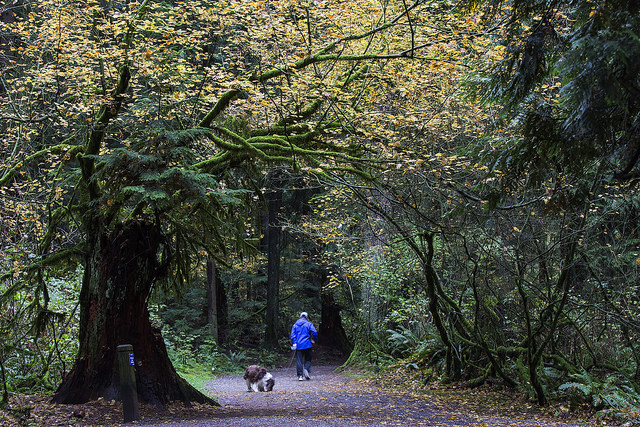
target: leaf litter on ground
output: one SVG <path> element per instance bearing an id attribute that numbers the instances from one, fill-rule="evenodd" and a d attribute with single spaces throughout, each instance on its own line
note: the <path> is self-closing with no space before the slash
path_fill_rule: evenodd
<path id="1" fill-rule="evenodd" d="M 281 426 L 312 422 L 316 425 L 331 425 L 458 426 L 508 426 L 609 425 L 623 424 L 611 419 L 594 419 L 590 411 L 570 412 L 561 405 L 538 407 L 516 392 L 496 386 L 488 386 L 470 389 L 460 384 L 443 385 L 435 382 L 424 385 L 418 377 L 403 369 L 387 370 L 375 376 L 363 375 L 356 371 L 336 372 L 336 366 L 318 366 L 312 381 L 299 382 L 290 369 L 273 370 L 277 386 L 272 393 L 247 393 L 245 384 L 240 375 L 231 375 L 209 381 L 205 386 L 209 394 L 221 403 L 222 407 L 198 404 L 186 405 L 176 402 L 165 407 L 140 404 L 141 420 L 125 424 L 145 426 L 173 425 L 178 426 L 255 425 L 270 418 Z M 13 395 L 7 409 L 0 410 L 0 426 L 123 426 L 121 402 L 100 400 L 80 405 L 58 405 L 50 402 L 50 395 Z"/>

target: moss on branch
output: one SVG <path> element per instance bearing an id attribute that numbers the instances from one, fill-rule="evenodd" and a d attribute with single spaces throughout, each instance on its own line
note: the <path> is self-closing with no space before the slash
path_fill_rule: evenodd
<path id="1" fill-rule="evenodd" d="M 266 136 L 262 136 L 252 137 L 246 140 L 247 143 L 258 146 L 262 145 L 267 146 L 271 145 L 275 146 L 279 146 L 281 148 L 289 148 L 290 144 L 286 141 L 288 137 L 283 137 L 276 135 L 270 135 Z"/>
<path id="2" fill-rule="evenodd" d="M 301 124 L 288 126 L 280 126 L 276 125 L 272 127 L 252 130 L 249 136 L 254 137 L 272 135 L 283 135 L 296 134 L 311 131 L 311 125 L 305 123 Z"/>
<path id="3" fill-rule="evenodd" d="M 231 163 L 235 157 L 234 153 L 227 151 L 218 154 L 209 159 L 203 161 L 195 164 L 194 167 L 201 170 L 205 170 L 211 172 L 217 168 L 223 165 Z"/>
<path id="4" fill-rule="evenodd" d="M 97 198 L 100 191 L 98 181 L 92 178 L 95 171 L 95 159 L 93 156 L 99 154 L 107 129 L 109 122 L 118 115 L 124 101 L 131 77 L 131 71 L 128 64 L 122 64 L 119 69 L 119 75 L 118 80 L 112 94 L 112 101 L 108 103 L 103 103 L 100 108 L 93 128 L 87 136 L 84 151 L 87 156 L 79 156 L 78 159 L 81 169 L 82 177 L 89 191 L 91 200 Z"/>
<path id="5" fill-rule="evenodd" d="M 64 143 L 38 151 L 27 157 L 11 168 L 6 171 L 0 179 L 0 186 L 7 186 L 14 177 L 21 171 L 24 166 L 30 165 L 43 159 L 50 154 L 58 154 L 67 153 L 71 159 L 84 149 L 82 146 L 72 145 L 65 143 Z"/>
<path id="6" fill-rule="evenodd" d="M 355 80 L 364 78 L 368 74 L 369 70 L 369 64 L 365 64 L 361 66 L 351 70 L 351 72 L 347 75 L 345 79 L 341 84 L 342 87 L 345 87 Z"/>
<path id="7" fill-rule="evenodd" d="M 243 143 L 240 141 L 237 143 L 230 142 L 223 139 L 216 135 L 212 132 L 207 132 L 206 135 L 217 147 L 223 150 L 232 151 L 241 151 L 243 148 Z M 226 128 L 218 128 L 219 131 Z"/>
<path id="8" fill-rule="evenodd" d="M 23 270 L 30 274 L 44 267 L 59 265 L 64 262 L 75 260 L 80 261 L 84 255 L 83 244 L 80 244 L 73 247 L 60 250 L 42 257 L 24 267 Z M 5 272 L 0 278 L 0 280 L 6 280 L 19 274 L 20 270 L 12 269 Z M 0 296 L 0 299 L 11 295 L 11 289 L 10 289 Z"/>
<path id="9" fill-rule="evenodd" d="M 376 54 L 356 54 L 346 55 L 341 53 L 327 54 L 317 54 L 303 58 L 293 63 L 290 68 L 276 68 L 257 75 L 251 76 L 249 80 L 253 82 L 264 83 L 269 80 L 286 74 L 293 70 L 301 70 L 314 63 L 332 61 L 352 61 L 377 60 L 382 60 L 406 58 L 410 60 L 411 56 L 406 51 L 396 54 L 388 54 L 384 55 Z"/>
<path id="10" fill-rule="evenodd" d="M 272 135 L 252 137 L 246 140 L 246 143 L 253 144 L 274 144 L 290 148 L 292 144 L 297 145 L 310 142 L 317 136 L 321 133 L 318 131 L 311 131 L 302 134 L 294 135 L 280 136 L 276 135 Z"/>
<path id="11" fill-rule="evenodd" d="M 232 89 L 222 94 L 214 106 L 200 122 L 197 127 L 207 128 L 210 127 L 211 123 L 219 116 L 221 112 L 225 110 L 231 101 L 241 92 L 237 89 Z"/>
<path id="12" fill-rule="evenodd" d="M 340 45 L 352 41 L 363 39 L 384 31 L 394 26 L 406 15 L 420 3 L 420 0 L 416 0 L 414 3 L 407 7 L 390 21 L 362 33 L 351 35 L 335 40 L 313 54 L 303 58 L 293 63 L 290 69 L 299 70 L 305 68 L 315 63 L 332 60 L 355 61 L 369 59 L 384 59 L 410 57 L 406 52 L 394 55 L 382 55 L 368 54 L 356 55 L 328 54 L 333 51 Z M 289 68 L 274 68 L 274 69 L 258 74 L 251 76 L 250 81 L 263 83 L 269 80 L 289 72 Z"/>
<path id="13" fill-rule="evenodd" d="M 318 111 L 321 106 L 323 102 L 323 98 L 318 98 L 311 103 L 308 108 L 301 112 L 287 117 L 283 118 L 276 123 L 276 126 L 281 127 L 286 127 L 287 125 L 296 123 L 311 117 L 314 113 Z"/>

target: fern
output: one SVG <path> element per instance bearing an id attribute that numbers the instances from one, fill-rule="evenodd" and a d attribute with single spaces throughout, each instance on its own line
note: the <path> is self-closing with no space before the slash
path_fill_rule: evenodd
<path id="1" fill-rule="evenodd" d="M 544 367 L 544 373 L 545 377 L 552 379 L 558 379 L 563 377 L 564 373 L 561 371 L 555 368 L 551 367 Z"/>
<path id="2" fill-rule="evenodd" d="M 570 375 L 574 381 L 565 383 L 558 387 L 558 391 L 570 398 L 573 404 L 579 401 L 589 403 L 595 408 L 599 409 L 604 408 L 621 409 L 625 408 L 632 409 L 636 411 L 640 409 L 640 395 L 630 386 L 626 380 L 614 375 L 610 375 L 603 380 L 593 376 L 585 371 L 580 372 L 582 373 Z"/>
<path id="3" fill-rule="evenodd" d="M 421 340 L 417 335 L 407 328 L 401 325 L 400 324 L 399 330 L 387 329 L 388 336 L 387 341 L 391 354 L 393 355 L 402 357 L 407 355 L 414 351 L 418 346 Z"/>
<path id="4" fill-rule="evenodd" d="M 558 389 L 560 391 L 565 391 L 572 394 L 575 390 L 579 391 L 586 397 L 591 396 L 592 392 L 591 386 L 583 384 L 576 382 L 568 382 L 570 383 L 565 383 L 559 386 Z"/>

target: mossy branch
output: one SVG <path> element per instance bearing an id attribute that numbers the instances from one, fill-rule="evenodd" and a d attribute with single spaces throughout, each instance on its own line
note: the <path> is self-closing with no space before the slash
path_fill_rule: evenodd
<path id="1" fill-rule="evenodd" d="M 365 78 L 369 71 L 369 64 L 365 64 L 359 67 L 358 67 L 354 70 L 352 70 L 342 83 L 341 86 L 344 87 L 348 86 L 351 83 L 355 80 Z"/>
<path id="2" fill-rule="evenodd" d="M 11 168 L 6 171 L 0 180 L 0 187 L 9 185 L 10 181 L 22 170 L 24 166 L 28 166 L 40 161 L 50 154 L 57 154 L 68 153 L 72 159 L 75 155 L 83 150 L 83 146 L 71 145 L 66 143 L 62 143 L 36 152 L 21 161 Z"/>
<path id="3" fill-rule="evenodd" d="M 73 247 L 60 250 L 42 257 L 21 270 L 12 269 L 7 271 L 0 276 L 0 280 L 3 281 L 20 274 L 18 273 L 23 270 L 30 274 L 44 267 L 58 265 L 63 262 L 76 259 L 79 260 L 84 256 L 83 244 L 80 244 Z M 11 287 L 0 296 L 0 303 L 2 302 L 3 298 L 10 297 L 13 289 L 19 290 L 22 286 L 18 281 L 15 286 Z"/>
<path id="4" fill-rule="evenodd" d="M 198 124 L 198 127 L 209 128 L 212 122 L 219 116 L 221 112 L 225 110 L 234 97 L 238 95 L 240 91 L 237 89 L 232 89 L 222 94 L 222 95 L 211 110 L 207 114 Z"/>
<path id="5" fill-rule="evenodd" d="M 285 135 L 302 133 L 311 130 L 311 126 L 306 123 L 301 124 L 288 126 L 275 126 L 267 128 L 255 129 L 250 132 L 250 136 L 254 137 L 272 135 Z"/>
<path id="6" fill-rule="evenodd" d="M 214 128 L 218 136 L 212 133 L 208 136 L 220 149 L 234 152 L 234 156 L 225 156 L 219 155 L 194 165 L 198 168 L 210 170 L 225 162 L 230 162 L 241 153 L 244 159 L 253 157 L 267 161 L 284 161 L 288 163 L 295 162 L 295 156 L 304 156 L 308 163 L 314 165 L 317 158 L 332 158 L 339 161 L 356 162 L 361 160 L 348 154 L 348 150 L 332 149 L 325 151 L 300 147 L 312 141 L 322 133 L 323 125 L 313 129 L 308 124 L 300 124 L 301 121 L 308 119 L 318 112 L 325 99 L 319 96 L 303 111 L 280 119 L 273 128 L 252 131 L 250 138 L 245 138 L 224 127 Z M 362 33 L 347 36 L 329 43 L 315 53 L 295 61 L 291 66 L 284 68 L 276 68 L 249 76 L 249 82 L 261 83 L 296 70 L 301 70 L 315 63 L 333 61 L 346 61 L 385 60 L 412 56 L 405 52 L 384 55 L 363 53 L 359 54 L 345 54 L 335 51 L 339 45 L 366 38 L 385 31 L 394 26 L 413 9 L 421 3 L 417 0 L 407 7 L 390 21 Z M 241 91 L 234 88 L 223 93 L 214 106 L 198 124 L 198 128 L 212 128 L 212 123 L 228 106 Z M 344 86 L 358 78 L 362 78 L 368 71 L 368 66 L 364 65 L 355 69 L 352 73 L 339 83 Z M 349 172 L 368 180 L 373 179 L 371 175 L 357 168 L 343 166 L 332 169 L 336 171 Z"/>
<path id="7" fill-rule="evenodd" d="M 362 33 L 351 35 L 335 40 L 313 54 L 303 58 L 293 63 L 290 68 L 296 70 L 302 69 L 319 62 L 324 62 L 334 60 L 348 61 L 371 60 L 381 60 L 401 58 L 411 58 L 415 50 L 421 47 L 416 47 L 396 54 L 382 55 L 371 54 L 351 55 L 343 55 L 339 53 L 328 54 L 333 51 L 340 45 L 352 41 L 363 39 L 385 31 L 397 25 L 399 21 L 420 4 L 422 0 L 417 0 L 399 13 L 390 21 Z M 265 72 L 251 76 L 250 81 L 263 83 L 269 80 L 282 75 L 288 72 L 289 68 L 275 68 Z"/>
<path id="8" fill-rule="evenodd" d="M 216 127 L 215 129 L 220 133 L 227 137 L 241 149 L 247 144 L 247 140 L 238 134 L 224 127 Z"/>
<path id="9" fill-rule="evenodd" d="M 211 158 L 195 164 L 194 167 L 200 170 L 205 171 L 212 174 L 215 170 L 230 164 L 237 158 L 236 154 L 229 151 L 225 151 L 215 155 Z"/>
<path id="10" fill-rule="evenodd" d="M 251 77 L 249 81 L 262 83 L 285 74 L 291 69 L 296 70 L 301 70 L 312 64 L 321 62 L 334 61 L 359 61 L 372 60 L 407 59 L 411 59 L 410 51 L 404 51 L 396 54 L 356 54 L 346 55 L 341 53 L 329 54 L 318 54 L 300 59 L 292 64 L 290 68 L 276 68 Z"/>
<path id="11" fill-rule="evenodd" d="M 39 253 L 45 253 L 49 247 L 56 234 L 59 225 L 61 221 L 65 216 L 68 212 L 68 208 L 65 206 L 60 206 L 49 214 L 47 230 L 45 234 L 40 241 L 38 248 Z"/>
<path id="12" fill-rule="evenodd" d="M 268 146 L 266 145 L 280 146 L 284 148 L 289 148 L 289 144 L 286 139 L 290 137 L 282 137 L 278 135 L 266 135 L 264 136 L 259 136 L 248 138 L 246 141 L 247 143 L 255 145 L 261 145 Z"/>
<path id="13" fill-rule="evenodd" d="M 283 118 L 276 123 L 276 127 L 286 127 L 287 125 L 296 123 L 311 117 L 314 113 L 318 111 L 321 106 L 323 102 L 323 98 L 318 98 L 311 103 L 308 108 L 301 112 L 300 113 Z"/>
<path id="14" fill-rule="evenodd" d="M 90 194 L 91 199 L 95 199 L 98 195 L 99 189 L 97 181 L 92 179 L 93 174 L 95 171 L 95 160 L 93 156 L 99 154 L 109 122 L 119 114 L 131 77 L 131 72 L 128 64 L 120 65 L 118 82 L 112 93 L 112 101 L 101 106 L 96 119 L 94 127 L 88 135 L 84 151 L 89 157 L 79 157 L 83 179 L 86 184 Z"/>
<path id="15" fill-rule="evenodd" d="M 291 144 L 296 145 L 307 143 L 311 141 L 321 133 L 315 130 L 301 134 L 284 136 L 273 135 L 253 137 L 247 139 L 245 143 L 254 144 L 275 144 L 290 148 Z"/>
<path id="16" fill-rule="evenodd" d="M 146 13 L 149 1 L 150 0 L 144 0 L 138 9 L 134 22 L 130 22 L 128 25 L 128 30 L 123 40 L 124 43 L 127 48 L 131 47 L 133 41 L 133 37 L 136 28 L 136 24 L 143 18 Z"/>
<path id="17" fill-rule="evenodd" d="M 232 151 L 241 151 L 243 148 L 243 144 L 238 142 L 238 143 L 229 142 L 222 138 L 216 135 L 212 132 L 208 132 L 206 135 L 216 146 L 223 150 Z M 218 128 L 218 130 L 225 129 L 223 128 Z"/>

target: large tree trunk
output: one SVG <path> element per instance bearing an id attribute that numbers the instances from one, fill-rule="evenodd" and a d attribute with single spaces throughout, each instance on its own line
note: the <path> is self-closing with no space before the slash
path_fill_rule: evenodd
<path id="1" fill-rule="evenodd" d="M 53 398 L 54 403 L 82 403 L 102 397 L 106 399 L 119 399 L 119 375 L 117 366 L 117 346 L 123 344 L 133 344 L 138 395 L 139 401 L 155 404 L 162 404 L 176 400 L 215 403 L 178 376 L 169 359 L 160 331 L 150 324 L 147 299 L 155 281 L 166 274 L 165 266 L 159 264 L 158 255 L 162 242 L 162 236 L 157 225 L 135 220 L 121 225 L 111 233 L 102 235 L 89 241 L 89 251 L 80 298 L 79 352 L 73 368 L 63 381 Z"/>
<path id="2" fill-rule="evenodd" d="M 324 346 L 335 348 L 346 354 L 350 354 L 353 350 L 353 346 L 349 340 L 343 327 L 340 312 L 341 307 L 336 303 L 332 295 L 328 293 L 323 293 L 321 297 L 322 301 L 321 321 L 319 327 L 319 338 Z"/>

